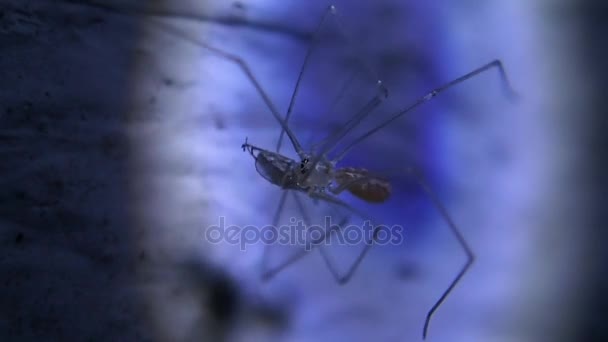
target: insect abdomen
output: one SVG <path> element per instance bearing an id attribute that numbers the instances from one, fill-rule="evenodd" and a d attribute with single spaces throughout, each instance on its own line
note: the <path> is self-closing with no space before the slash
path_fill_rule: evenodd
<path id="1" fill-rule="evenodd" d="M 383 179 L 370 175 L 367 170 L 363 169 L 345 168 L 343 169 L 336 170 L 335 178 L 338 184 L 343 185 L 347 185 L 347 190 L 355 196 L 368 202 L 375 203 L 381 203 L 386 201 L 391 195 L 391 186 L 389 182 Z"/>

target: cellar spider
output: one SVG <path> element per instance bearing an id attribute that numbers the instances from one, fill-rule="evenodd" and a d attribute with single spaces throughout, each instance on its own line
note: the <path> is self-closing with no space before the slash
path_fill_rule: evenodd
<path id="1" fill-rule="evenodd" d="M 365 216 L 336 196 L 345 191 L 369 203 L 382 203 L 391 196 L 391 183 L 383 178 L 374 175 L 362 168 L 338 167 L 339 162 L 350 152 L 352 148 L 402 116 L 429 101 L 445 90 L 493 68 L 498 69 L 504 89 L 509 97 L 514 98 L 515 94 L 508 80 L 506 73 L 500 60 L 494 60 L 475 69 L 432 90 L 407 107 L 393 114 L 390 118 L 359 136 L 330 159 L 329 155 L 344 136 L 354 128 L 379 105 L 389 95 L 381 80 L 377 80 L 377 94 L 367 103 L 339 129 L 309 151 L 305 151 L 288 124 L 303 73 L 314 45 L 310 44 L 302 66 L 284 119 L 280 118 L 273 105 L 268 106 L 281 127 L 279 140 L 274 152 L 252 145 L 246 140 L 242 148 L 254 157 L 257 172 L 265 179 L 283 190 L 273 223 L 276 227 L 279 214 L 284 204 L 288 191 L 292 193 L 305 222 L 310 222 L 299 197 L 299 193 L 304 193 L 314 200 L 319 200 L 342 207 L 358 216 L 365 218 Z M 402 171 L 412 176 L 431 200 L 460 244 L 466 255 L 466 261 L 456 276 L 427 313 L 423 329 L 423 338 L 426 338 L 431 318 L 475 260 L 474 254 L 448 212 L 421 175 L 409 168 Z M 341 276 L 333 268 L 323 248 L 319 248 L 324 261 L 339 285 L 348 282 L 376 240 L 379 227 L 375 226 L 372 241 L 367 243 L 347 272 Z M 265 280 L 269 279 L 307 253 L 308 248 L 273 269 L 262 272 Z M 286 134 L 299 158 L 294 160 L 279 153 L 284 134 Z M 322 18 L 315 32 L 316 37 L 324 22 L 330 17 L 336 20 L 336 6 L 329 6 Z M 314 241 L 315 246 L 328 238 L 335 229 L 330 229 L 320 240 Z M 262 95 L 268 105 L 269 101 L 267 95 Z M 263 265 L 265 260 L 267 246 L 265 246 Z M 258 84 L 258 90 L 264 92 Z"/>
<path id="2" fill-rule="evenodd" d="M 247 140 L 240 146 L 254 158 L 257 172 L 269 182 L 282 189 L 282 195 L 274 217 L 275 227 L 288 193 L 292 194 L 305 222 L 310 222 L 310 218 L 303 205 L 300 197 L 303 193 L 315 202 L 324 202 L 344 209 L 352 214 L 371 221 L 362 213 L 337 196 L 345 191 L 366 202 L 379 204 L 385 202 L 391 195 L 391 183 L 385 178 L 377 176 L 362 168 L 338 166 L 340 162 L 355 146 L 446 90 L 491 69 L 497 69 L 506 95 L 513 100 L 517 95 L 511 86 L 501 61 L 497 59 L 481 66 L 430 91 L 416 100 L 410 105 L 394 113 L 386 120 L 360 135 L 340 150 L 336 151 L 338 143 L 389 96 L 387 89 L 380 80 L 376 77 L 376 94 L 340 128 L 307 151 L 302 146 L 295 134 L 288 125 L 303 73 L 308 61 L 313 45 L 309 46 L 291 97 L 287 112 L 283 118 L 247 64 L 239 57 L 194 39 L 170 26 L 165 26 L 168 30 L 213 53 L 236 64 L 244 73 L 256 90 L 281 128 L 279 140 L 274 151 L 252 145 Z M 428 328 L 432 317 L 474 262 L 475 256 L 459 229 L 440 200 L 430 188 L 423 176 L 410 167 L 399 171 L 412 177 L 430 199 L 465 253 L 466 261 L 448 286 L 427 312 L 423 328 L 423 339 L 427 337 Z M 345 284 L 350 280 L 363 259 L 377 239 L 378 226 L 373 225 L 372 241 L 368 241 L 346 273 L 341 275 L 335 270 L 323 248 L 319 249 L 325 263 L 338 284 Z M 272 279 L 275 275 L 307 254 L 312 248 L 307 248 L 272 269 L 262 271 L 262 278 L 266 281 Z M 299 158 L 295 160 L 280 153 L 281 143 L 285 134 Z M 337 11 L 334 5 L 328 7 L 315 31 L 315 37 L 324 23 L 330 18 L 337 21 Z M 340 224 L 325 232 L 324 236 L 310 243 L 307 247 L 314 247 L 328 239 L 333 232 L 340 229 Z M 264 268 L 268 246 L 264 246 L 262 262 Z M 367 72 L 373 74 L 373 70 L 366 65 Z M 349 37 L 340 32 L 345 39 Z"/>

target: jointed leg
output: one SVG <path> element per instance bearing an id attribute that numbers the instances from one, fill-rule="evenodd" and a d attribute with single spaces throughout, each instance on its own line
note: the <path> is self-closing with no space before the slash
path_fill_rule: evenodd
<path id="1" fill-rule="evenodd" d="M 364 258 L 369 252 L 376 241 L 381 226 L 376 226 L 371 219 L 367 218 L 364 214 L 354 208 L 341 200 L 328 194 L 314 193 L 313 197 L 342 207 L 359 217 L 370 222 L 373 228 L 372 237 L 371 241 L 365 241 L 365 245 L 353 263 L 345 273 L 345 274 L 336 278 L 337 282 L 342 285 L 348 282 L 352 277 Z"/>
<path id="2" fill-rule="evenodd" d="M 385 99 L 388 97 L 388 90 L 383 84 L 374 70 L 364 59 L 358 59 L 358 61 L 369 75 L 376 81 L 377 87 L 377 95 L 367 104 L 341 128 L 336 132 L 326 139 L 328 143 L 320 154 L 323 154 L 330 150 L 342 137 L 359 123 L 375 108 Z M 312 44 L 308 48 L 304 61 L 299 73 L 297 82 L 292 95 L 287 113 L 284 122 L 288 122 L 293 108 L 304 70 L 309 60 L 310 55 L 315 46 L 320 32 L 324 24 L 331 18 L 336 25 L 337 32 L 347 43 L 351 50 L 351 56 L 360 56 L 357 46 L 343 29 L 339 17 L 338 11 L 334 5 L 329 5 L 324 13 L 315 31 Z M 284 132 L 281 132 L 277 146 L 277 153 L 280 149 Z"/>
<path id="3" fill-rule="evenodd" d="M 502 63 L 500 60 L 496 59 L 471 71 L 436 88 L 419 98 L 411 105 L 393 115 L 387 120 L 358 137 L 340 152 L 334 160 L 334 162 L 338 162 L 357 144 L 365 140 L 370 136 L 393 122 L 402 116 L 412 111 L 421 105 L 429 101 L 444 91 L 456 85 L 473 78 L 493 68 L 498 69 L 504 91 L 509 99 L 513 100 L 517 98 L 517 93 L 513 90 Z"/>
<path id="4" fill-rule="evenodd" d="M 265 244 L 263 248 L 261 264 L 262 272 L 262 279 L 265 281 L 270 280 L 271 276 L 279 272 L 283 267 L 281 266 L 272 269 L 268 269 L 267 265 L 268 259 L 268 253 L 271 246 Z M 273 218 L 273 227 L 277 227 L 289 190 L 281 190 L 281 197 Z"/>
<path id="5" fill-rule="evenodd" d="M 267 250 L 271 247 L 265 245 L 262 260 L 263 268 L 262 277 L 263 281 L 268 281 L 270 280 L 279 273 L 306 255 L 317 246 L 325 242 L 335 230 L 340 229 L 341 225 L 334 227 L 330 227 L 321 238 L 307 243 L 304 250 L 299 251 L 277 266 L 270 269 L 266 269 Z M 291 190 L 284 190 L 278 207 L 273 220 L 273 225 L 276 227 L 280 218 L 280 214 L 285 202 L 287 194 Z M 302 211 L 305 222 L 307 226 L 310 221 L 305 211 Z M 300 205 L 299 199 L 294 191 L 294 196 Z M 328 265 L 333 275 L 334 269 Z"/>
<path id="6" fill-rule="evenodd" d="M 431 308 L 428 312 L 425 321 L 423 329 L 423 339 L 426 338 L 430 321 L 434 314 L 474 262 L 475 256 L 465 239 L 444 206 L 427 184 L 423 176 L 412 169 L 407 169 L 406 172 L 414 177 L 423 190 L 429 197 L 440 214 L 443 218 L 463 249 L 466 255 L 466 261 L 450 284 Z"/>
<path id="7" fill-rule="evenodd" d="M 339 273 L 331 262 L 328 255 L 323 246 L 319 246 L 319 250 L 325 264 L 328 269 L 336 281 L 340 282 L 341 277 Z M 310 217 L 297 193 L 294 192 L 293 195 L 299 210 L 302 214 L 306 227 L 310 227 L 309 226 L 311 222 Z M 348 221 L 348 217 L 345 217 L 338 225 L 335 229 L 341 229 Z M 328 227 L 326 228 L 333 231 L 335 227 Z M 323 243 L 328 240 L 324 240 L 320 243 Z"/>

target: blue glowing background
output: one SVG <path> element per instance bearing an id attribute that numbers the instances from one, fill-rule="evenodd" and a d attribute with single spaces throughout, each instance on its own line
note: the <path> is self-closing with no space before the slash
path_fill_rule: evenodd
<path id="1" fill-rule="evenodd" d="M 392 175 L 392 199 L 384 205 L 366 204 L 344 193 L 343 198 L 381 223 L 404 225 L 407 239 L 399 245 L 374 247 L 348 284 L 336 285 L 316 250 L 268 283 L 260 282 L 261 243 L 240 246 L 210 242 L 204 234 L 223 217 L 228 225 L 259 226 L 270 224 L 281 192 L 257 174 L 252 158 L 239 148 L 244 141 L 272 150 L 281 129 L 241 68 L 207 48 L 211 45 L 244 60 L 281 114 L 286 111 L 305 52 L 313 42 L 313 31 L 329 2 L 321 1 L 160 1 L 150 4 L 134 1 L 65 1 L 61 4 L 13 0 L 0 17 L 0 39 L 12 48 L 0 57 L 6 83 L 0 115 L 2 166 L 1 216 L 3 285 L 1 332 L 7 332 L 10 340 L 46 340 L 85 339 L 183 341 L 420 341 L 425 314 L 465 262 L 464 253 L 425 194 L 408 177 L 395 172 L 398 167 L 413 166 L 425 176 L 476 253 L 476 262 L 435 316 L 429 331 L 429 341 L 566 341 L 578 309 L 577 289 L 583 278 L 581 215 L 586 204 L 576 183 L 581 157 L 579 131 L 586 87 L 577 68 L 579 36 L 549 14 L 569 10 L 560 3 L 539 1 L 454 2 L 395 0 L 336 2 L 345 32 L 354 41 L 354 53 L 332 27 L 319 36 L 318 50 L 306 71 L 290 124 L 302 143 L 314 142 L 335 129 L 371 96 L 375 77 L 362 77 L 334 111 L 326 111 L 348 70 L 362 71 L 354 62 L 365 60 L 389 89 L 389 99 L 353 133 L 361 133 L 433 88 L 499 57 L 522 100 L 512 104 L 503 95 L 497 71 L 490 71 L 444 93 L 358 146 L 342 163 Z M 342 271 L 352 262 L 360 246 L 331 246 L 327 249 Z M 272 263 L 284 260 L 295 248 L 273 248 Z M 282 220 L 298 215 L 293 202 L 287 202 Z M 325 207 L 320 205 L 312 216 L 319 221 Z M 295 156 L 287 142 L 281 151 Z"/>
<path id="2" fill-rule="evenodd" d="M 538 201 L 529 197 L 525 189 L 543 189 L 543 183 L 536 178 L 538 168 L 551 163 L 552 153 L 540 153 L 543 145 L 528 140 L 524 146 L 520 137 L 534 137 L 545 142 L 544 128 L 526 120 L 525 115 L 538 111 L 538 85 L 543 75 L 529 71 L 521 60 L 522 52 L 530 53 L 530 46 L 505 24 L 516 19 L 522 28 L 529 24 L 519 4 L 488 4 L 477 10 L 463 5 L 456 8 L 429 2 L 350 2 L 338 5 L 346 34 L 352 36 L 360 57 L 368 61 L 389 88 L 390 98 L 361 128 L 369 127 L 383 116 L 405 106 L 431 89 L 493 59 L 501 57 L 515 86 L 528 97 L 524 104 L 513 105 L 504 98 L 496 72 L 489 72 L 448 92 L 363 143 L 343 163 L 383 171 L 406 165 L 420 169 L 440 196 L 479 257 L 475 265 L 432 321 L 431 334 L 438 340 L 486 339 L 517 324 L 524 314 L 518 310 L 529 294 L 518 294 L 515 289 L 528 268 L 521 267 L 529 244 L 530 223 L 517 223 L 521 213 Z M 243 253 L 234 246 L 209 246 L 206 255 L 241 279 L 243 288 L 270 302 L 291 303 L 289 330 L 281 335 L 284 339 L 369 340 L 371 334 L 382 340 L 418 339 L 426 312 L 465 261 L 463 253 L 427 199 L 407 178 L 396 178 L 393 201 L 381 206 L 362 206 L 368 214 L 385 222 L 404 224 L 408 238 L 402 246 L 381 246 L 370 253 L 348 286 L 336 286 L 315 252 L 289 269 L 268 285 L 258 283 L 261 246 L 251 246 Z M 181 68 L 201 85 L 187 100 L 193 106 L 223 122 L 221 130 L 207 130 L 201 145 L 210 147 L 201 163 L 218 171 L 217 176 L 208 176 L 206 186 L 210 206 L 205 219 L 215 224 L 217 216 L 225 216 L 231 225 L 260 225 L 270 224 L 280 192 L 254 172 L 252 159 L 237 149 L 246 137 L 257 146 L 273 149 L 280 129 L 247 79 L 235 65 L 203 52 L 197 66 Z M 311 35 L 327 4 L 323 2 L 296 3 L 266 2 L 244 4 L 242 8 L 219 7 L 216 14 L 244 19 L 261 25 L 248 26 L 211 24 L 196 33 L 208 43 L 242 57 L 279 110 L 286 110 Z M 351 113 L 336 111 L 329 117 L 321 115 L 336 94 L 331 92 L 344 67 L 344 45 L 330 32 L 319 45 L 321 56 L 306 71 L 291 123 L 303 143 L 334 128 Z M 342 268 L 355 258 L 356 248 L 331 247 L 331 253 L 341 261 Z M 348 94 L 357 100 L 368 99 L 370 94 Z M 283 249 L 272 258 L 285 258 L 288 252 Z M 296 209 L 289 202 L 285 213 Z M 287 143 L 282 151 L 291 151 Z"/>

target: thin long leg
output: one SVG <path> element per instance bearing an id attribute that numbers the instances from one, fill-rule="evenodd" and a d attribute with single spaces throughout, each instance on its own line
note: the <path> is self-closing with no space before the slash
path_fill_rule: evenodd
<path id="1" fill-rule="evenodd" d="M 345 274 L 336 279 L 340 285 L 346 284 L 352 277 L 358 268 L 365 257 L 369 252 L 373 246 L 376 242 L 378 234 L 380 231 L 380 226 L 375 225 L 372 220 L 368 218 L 360 212 L 351 206 L 341 200 L 337 198 L 324 193 L 315 193 L 310 196 L 341 206 L 361 218 L 370 222 L 374 228 L 373 229 L 372 237 L 371 241 L 366 241 L 365 245 L 353 263 L 350 267 L 345 273 Z"/>
<path id="2" fill-rule="evenodd" d="M 325 154 L 337 145 L 341 139 L 359 124 L 377 107 L 388 97 L 388 90 L 384 85 L 372 67 L 361 58 L 359 61 L 370 75 L 372 75 L 377 82 L 377 93 L 372 99 L 339 129 L 330 136 L 325 139 L 325 142 L 321 149 L 311 161 L 310 168 L 315 169 L 317 163 L 325 157 Z M 349 48 L 355 50 L 352 55 L 359 56 L 356 50 L 356 46 L 352 41 L 349 35 L 343 30 L 343 26 L 339 19 L 338 13 L 336 7 L 332 5 L 330 5 L 325 15 L 332 15 L 335 21 L 337 29 L 342 37 L 347 41 Z M 310 173 L 303 176 L 303 182 L 309 177 Z"/>
<path id="3" fill-rule="evenodd" d="M 298 77 L 291 97 L 287 112 L 283 121 L 287 124 L 289 121 L 297 95 L 304 71 L 309 61 L 310 56 L 315 47 L 318 40 L 318 36 L 321 29 L 330 12 L 329 8 L 323 15 L 319 23 L 316 28 L 314 33 L 312 37 L 312 41 L 308 48 L 305 56 L 304 61 L 299 71 Z M 285 131 L 281 130 L 277 144 L 276 148 L 276 152 L 279 153 L 284 135 Z"/>
<path id="4" fill-rule="evenodd" d="M 275 267 L 270 270 L 266 270 L 263 274 L 263 280 L 267 281 L 271 279 L 283 270 L 291 265 L 303 257 L 315 248 L 325 242 L 330 237 L 333 232 L 341 229 L 342 225 L 331 227 L 325 232 L 324 236 L 307 244 L 305 249 L 295 254 L 278 266 Z M 367 241 L 365 246 L 351 266 L 343 276 L 337 276 L 336 279 L 339 284 L 344 284 L 348 282 L 354 274 L 362 261 L 376 241 L 378 232 L 380 227 L 373 224 L 373 221 L 368 219 L 375 228 L 374 228 L 372 236 L 372 241 Z M 320 193 L 311 193 L 310 196 L 314 199 L 340 206 L 361 218 L 366 219 L 366 216 L 357 210 L 341 200 L 328 194 Z"/>
<path id="5" fill-rule="evenodd" d="M 340 283 L 341 277 L 331 261 L 330 260 L 323 246 L 319 246 L 319 251 L 327 268 L 330 272 L 336 281 Z M 298 194 L 294 192 L 293 196 L 297 206 L 302 215 L 304 222 L 307 227 L 309 226 L 311 222 L 310 217 L 301 200 Z M 342 227 L 346 222 L 349 218 L 346 218 L 339 223 L 338 227 Z M 332 230 L 332 227 L 327 228 Z"/>
<path id="6" fill-rule="evenodd" d="M 377 94 L 369 101 L 367 105 L 354 116 L 344 125 L 342 129 L 335 132 L 333 136 L 329 138 L 327 142 L 319 153 L 320 155 L 324 154 L 330 150 L 349 132 L 355 127 L 376 107 L 384 101 L 388 96 L 388 90 L 384 85 L 371 65 L 361 58 L 358 61 L 363 65 L 366 70 L 377 82 Z M 350 49 L 355 50 L 351 53 L 356 56 L 361 54 L 357 51 L 357 46 L 343 28 L 343 24 L 341 23 L 337 9 L 334 5 L 330 5 L 327 12 L 332 15 L 335 21 L 337 29 L 342 37 L 346 40 Z"/>
<path id="7" fill-rule="evenodd" d="M 326 158 L 325 154 L 332 148 L 353 128 L 369 113 L 382 102 L 381 98 L 377 95 L 360 110 L 360 111 L 339 130 L 334 135 L 327 139 L 325 144 L 314 156 L 310 162 L 309 170 L 315 170 L 317 163 Z M 306 172 L 300 181 L 301 183 L 305 183 L 308 178 L 314 172 Z"/>
<path id="8" fill-rule="evenodd" d="M 336 97 L 333 101 L 329 108 L 322 117 L 328 117 L 334 112 L 336 104 L 341 100 L 342 100 L 347 90 L 352 83 L 355 75 L 354 71 L 346 80 L 342 85 Z M 307 143 L 307 146 L 310 146 L 310 150 L 313 151 L 317 150 L 317 148 L 326 144 L 331 135 L 311 145 Z"/>
<path id="9" fill-rule="evenodd" d="M 438 211 L 445 221 L 466 254 L 466 261 L 447 288 L 433 305 L 427 313 L 423 329 L 423 339 L 426 339 L 427 334 L 430 321 L 437 310 L 442 304 L 457 284 L 469 269 L 475 260 L 475 255 L 455 223 L 442 203 L 431 189 L 422 175 L 410 168 L 405 171 L 414 177 L 424 191 L 429 197 Z"/>
<path id="10" fill-rule="evenodd" d="M 400 117 L 432 99 L 442 92 L 449 88 L 474 77 L 492 68 L 498 68 L 504 90 L 509 98 L 513 99 L 517 97 L 516 93 L 513 89 L 509 81 L 501 61 L 497 59 L 492 61 L 441 86 L 431 91 L 425 95 L 419 98 L 410 106 L 398 112 L 384 122 L 358 137 L 345 148 L 333 161 L 337 162 L 344 158 L 347 153 L 356 145 L 381 129 L 387 126 Z"/>
<path id="11" fill-rule="evenodd" d="M 317 246 L 318 246 L 326 241 L 334 231 L 339 230 L 342 225 L 339 225 L 334 227 L 329 227 L 329 229 L 325 232 L 324 236 L 316 240 L 307 243 L 304 249 L 293 255 L 282 263 L 272 269 L 268 269 L 263 272 L 262 277 L 263 281 L 269 281 L 282 271 L 293 264 L 313 250 Z M 310 221 L 305 211 L 302 211 L 303 205 L 301 209 L 304 219 L 307 226 Z M 275 214 L 275 222 L 278 222 L 278 217 L 282 209 L 282 204 L 277 211 L 279 214 Z M 333 274 L 336 270 L 328 264 L 328 268 Z M 296 193 L 294 191 L 294 195 L 297 200 L 298 205 L 302 205 L 298 198 Z M 284 190 L 284 194 L 288 193 Z M 284 200 L 285 196 L 281 199 Z"/>
<path id="12" fill-rule="evenodd" d="M 277 227 L 289 190 L 282 190 L 281 197 L 273 218 L 273 227 Z M 273 268 L 269 270 L 267 267 L 268 257 L 268 253 L 271 246 L 269 245 L 264 245 L 262 256 L 261 264 L 262 272 L 262 279 L 267 280 L 266 274 L 274 272 Z"/>
<path id="13" fill-rule="evenodd" d="M 173 26 L 157 21 L 158 25 L 164 27 L 167 31 L 196 45 L 223 57 L 224 58 L 233 62 L 239 66 L 256 89 L 275 118 L 283 130 L 288 136 L 296 152 L 299 156 L 303 156 L 304 153 L 300 143 L 293 132 L 282 119 L 276 107 L 260 84 L 247 64 L 239 57 L 207 44 L 189 36 L 189 35 Z M 196 21 L 211 21 L 213 18 L 198 15 L 194 15 L 186 12 L 182 13 L 169 13 L 165 11 L 158 11 L 151 8 L 144 8 L 138 9 L 131 7 L 119 7 L 98 3 L 88 3 L 80 5 L 84 5 L 96 7 L 119 14 L 137 15 L 140 16 L 165 18 L 188 19 Z"/>
<path id="14" fill-rule="evenodd" d="M 369 252 L 375 243 L 376 243 L 378 234 L 380 230 L 380 226 L 375 226 L 373 230 L 372 241 L 366 241 L 365 246 L 349 269 L 339 281 L 339 284 L 342 285 L 348 282 L 352 277 L 365 257 Z"/>
<path id="15" fill-rule="evenodd" d="M 324 139 L 319 145 L 325 145 L 326 149 L 330 148 L 355 126 L 388 96 L 388 91 L 378 79 L 378 94 L 340 129 L 331 136 Z M 313 41 L 307 50 L 302 67 L 300 69 L 296 83 L 284 121 L 287 125 L 289 121 L 297 95 L 304 71 L 309 61 L 310 56 L 318 40 L 318 35 L 329 15 L 332 15 L 335 19 L 336 9 L 334 6 L 329 6 L 323 15 L 313 35 Z M 329 257 L 324 249 L 320 247 L 320 252 L 325 263 L 336 281 L 341 284 L 348 282 L 369 248 L 366 247 L 358 257 L 355 262 L 344 276 L 340 276 L 338 272 L 330 261 Z M 294 192 L 293 195 L 307 226 L 310 221 L 308 215 L 297 193 Z M 282 265 L 273 270 L 272 275 L 276 275 L 281 270 L 288 266 L 304 255 L 304 253 L 295 255 Z M 341 98 L 350 84 L 354 74 L 344 83 L 339 92 L 339 98 Z M 280 133 L 275 152 L 279 153 L 285 131 L 282 129 Z M 373 241 L 376 239 L 377 232 L 375 229 Z M 366 65 L 371 73 L 373 73 L 373 69 Z M 282 197 L 281 208 L 284 202 L 284 197 Z M 341 34 L 347 38 L 342 29 Z M 332 103 L 332 108 L 338 99 Z M 330 236 L 326 234 L 326 239 Z"/>
<path id="16" fill-rule="evenodd" d="M 363 60 L 359 61 L 366 67 L 368 73 L 372 74 L 377 81 L 377 90 L 378 94 L 373 97 L 358 113 L 351 118 L 338 130 L 315 145 L 323 145 L 324 147 L 322 154 L 328 151 L 339 141 L 368 115 L 375 108 L 388 96 L 388 90 L 380 80 L 372 67 Z M 332 5 L 327 7 L 320 22 L 315 31 L 313 41 L 308 50 L 302 67 L 298 76 L 298 81 L 293 93 L 285 121 L 287 123 L 291 114 L 292 108 L 295 101 L 295 97 L 299 88 L 301 78 L 313 48 L 313 44 L 318 40 L 318 35 L 324 23 L 330 15 L 334 18 L 340 34 L 345 38 L 351 48 L 355 47 L 350 37 L 342 27 L 339 19 L 337 9 Z M 339 99 L 343 95 L 354 75 L 353 75 L 347 83 L 343 85 L 339 93 Z M 277 146 L 278 153 L 284 136 L 282 131 Z M 332 107 L 333 107 L 337 101 L 333 102 Z"/>
<path id="17" fill-rule="evenodd" d="M 431 318 L 444 301 L 471 266 L 475 259 L 475 255 L 451 217 L 445 207 L 432 190 L 422 175 L 410 168 L 404 170 L 412 176 L 431 200 L 433 204 L 443 218 L 465 252 L 467 259 L 465 263 L 459 271 L 453 280 L 427 313 L 423 330 L 423 338 L 426 338 Z M 363 177 L 347 182 L 336 188 L 330 190 L 336 195 L 343 191 L 354 184 L 367 181 L 374 178 L 373 175 L 368 177 Z"/>
<path id="18" fill-rule="evenodd" d="M 281 127 L 282 131 L 286 133 L 292 144 L 294 149 L 299 156 L 303 156 L 304 152 L 300 143 L 293 131 L 289 127 L 285 121 L 283 120 L 276 107 L 251 70 L 247 63 L 239 57 L 207 44 L 189 36 L 189 35 L 173 26 L 161 22 L 157 22 L 158 25 L 164 27 L 169 32 L 196 45 L 214 53 L 236 64 L 244 73 L 253 85 Z"/>
<path id="19" fill-rule="evenodd" d="M 326 153 L 330 150 L 349 132 L 357 125 L 370 113 L 383 102 L 384 98 L 381 96 L 382 92 L 380 86 L 384 87 L 379 83 L 378 93 L 362 108 L 338 130 L 330 137 L 326 138 L 326 142 L 318 153 L 320 156 Z"/>

